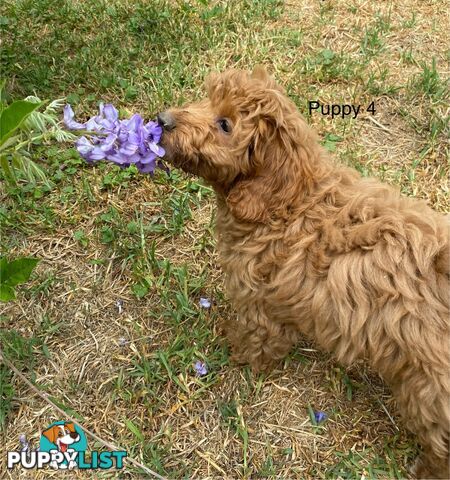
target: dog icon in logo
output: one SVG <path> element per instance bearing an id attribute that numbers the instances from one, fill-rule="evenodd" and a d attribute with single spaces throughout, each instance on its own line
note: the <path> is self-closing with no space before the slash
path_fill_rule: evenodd
<path id="1" fill-rule="evenodd" d="M 73 449 L 81 439 L 81 437 L 73 422 L 64 422 L 62 423 L 57 423 L 52 425 L 42 432 L 42 437 L 44 437 L 53 445 L 49 446 L 52 450 L 56 450 L 64 455 L 65 458 L 76 451 L 79 451 L 79 448 Z M 74 460 L 71 460 L 66 463 L 59 463 L 55 461 L 50 462 L 50 466 L 55 469 L 72 469 L 78 466 Z"/>

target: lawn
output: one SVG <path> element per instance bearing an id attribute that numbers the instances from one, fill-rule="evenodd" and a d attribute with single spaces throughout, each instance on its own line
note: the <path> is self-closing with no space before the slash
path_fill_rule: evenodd
<path id="1" fill-rule="evenodd" d="M 176 170 L 151 177 L 108 164 L 87 165 L 69 144 L 37 142 L 30 151 L 35 162 L 46 172 L 47 182 L 20 180 L 16 187 L 2 179 L 0 188 L 1 256 L 31 256 L 41 259 L 29 282 L 19 289 L 16 301 L 0 304 L 0 342 L 4 355 L 56 405 L 102 439 L 127 450 L 129 457 L 166 478 L 295 478 L 308 479 L 404 478 L 418 447 L 403 425 L 387 387 L 362 364 L 345 369 L 305 340 L 271 374 L 257 376 L 230 363 L 226 341 L 221 337 L 220 320 L 235 314 L 223 291 L 223 279 L 214 254 L 214 193 L 200 181 Z M 449 84 L 450 38 L 443 1 L 402 0 L 395 2 L 325 0 L 137 1 L 4 0 L 0 7 L 2 75 L 9 100 L 33 95 L 49 100 L 66 97 L 81 119 L 94 114 L 100 101 L 115 103 L 124 115 L 137 112 L 150 119 L 166 107 L 202 97 L 202 82 L 209 71 L 265 64 L 319 133 L 325 146 L 344 163 L 399 187 L 404 194 L 424 198 L 439 211 L 450 212 L 449 177 Z M 36 449 L 42 429 L 63 416 L 4 365 L 0 363 L 0 470 L 2 478 L 57 478 L 60 472 L 15 470 L 6 472 L 6 451 L 19 448 L 19 434 L 24 434 Z M 368 105 L 374 102 L 375 114 L 366 112 L 355 118 L 332 118 L 308 112 L 308 100 L 328 104 Z M 96 472 L 96 478 L 141 478 L 150 474 L 129 462 L 122 473 Z M 208 374 L 197 377 L 193 364 L 200 360 L 207 364 Z M 329 419 L 317 426 L 313 411 L 325 411 Z M 92 473 L 75 472 L 69 478 L 92 478 Z M 200 298 L 211 299 L 211 308 L 202 308 Z M 99 442 L 89 441 L 90 450 L 103 449 Z"/>

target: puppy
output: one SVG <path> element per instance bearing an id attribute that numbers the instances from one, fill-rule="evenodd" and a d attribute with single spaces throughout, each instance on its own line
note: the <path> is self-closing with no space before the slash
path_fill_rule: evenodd
<path id="1" fill-rule="evenodd" d="M 234 70 L 210 76 L 206 83 L 209 97 L 197 103 L 161 113 L 158 118 L 164 130 L 162 142 L 170 162 L 186 171 L 203 177 L 215 190 L 217 197 L 217 226 L 219 259 L 226 276 L 226 290 L 238 313 L 238 319 L 226 328 L 236 362 L 248 362 L 257 371 L 266 369 L 286 355 L 300 335 L 307 335 L 345 364 L 364 358 L 391 386 L 407 426 L 416 434 L 425 451 L 416 465 L 415 475 L 421 478 L 449 478 L 448 458 L 450 422 L 449 341 L 449 220 L 431 209 L 422 201 L 401 197 L 397 190 L 373 179 L 361 178 L 357 172 L 334 163 L 319 144 L 315 135 L 282 90 L 261 67 L 251 73 Z"/>
<path id="2" fill-rule="evenodd" d="M 63 453 L 67 452 L 71 453 L 75 451 L 67 447 L 79 441 L 81 436 L 76 432 L 74 424 L 71 422 L 66 422 L 66 423 L 50 427 L 42 433 L 51 443 L 55 444 L 58 450 Z M 58 464 L 56 461 L 51 463 L 52 468 L 56 469 L 60 468 L 63 469 L 65 468 L 72 469 L 77 466 L 76 462 L 70 461 L 68 465 L 64 464 Z"/>

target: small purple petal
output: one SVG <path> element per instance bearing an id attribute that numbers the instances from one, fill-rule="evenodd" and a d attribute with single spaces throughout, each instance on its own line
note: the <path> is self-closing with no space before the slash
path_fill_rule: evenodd
<path id="1" fill-rule="evenodd" d="M 74 118 L 74 113 L 72 107 L 68 104 L 66 104 L 63 110 L 64 114 L 64 122 L 68 129 L 77 130 L 84 129 L 86 125 L 75 121 Z"/>
<path id="2" fill-rule="evenodd" d="M 128 132 L 125 128 L 119 127 L 118 132 L 118 139 L 120 143 L 123 143 L 127 141 L 128 139 L 129 134 Z"/>
<path id="3" fill-rule="evenodd" d="M 154 137 L 154 141 L 158 143 L 162 134 L 162 128 L 158 123 L 153 121 L 149 121 L 146 125 L 145 127 L 149 134 Z"/>
<path id="4" fill-rule="evenodd" d="M 86 122 L 85 126 L 86 130 L 95 132 L 99 132 L 103 130 L 105 128 L 99 123 L 101 120 L 101 119 L 97 117 L 93 117 Z"/>
<path id="5" fill-rule="evenodd" d="M 128 161 L 131 163 L 135 163 L 143 161 L 141 155 L 137 152 L 136 153 L 130 156 L 128 156 Z"/>
<path id="6" fill-rule="evenodd" d="M 113 148 L 115 143 L 117 139 L 117 136 L 114 134 L 109 134 L 106 138 L 105 137 L 101 143 L 100 147 L 104 152 L 108 152 L 109 151 Z"/>
<path id="7" fill-rule="evenodd" d="M 164 156 L 165 152 L 165 150 L 154 142 L 150 142 L 149 144 L 149 148 L 158 156 L 160 157 Z"/>
<path id="8" fill-rule="evenodd" d="M 103 110 L 104 117 L 108 120 L 113 123 L 117 121 L 118 119 L 118 112 L 116 108 L 111 104 L 105 104 Z"/>
<path id="9" fill-rule="evenodd" d="M 123 125 L 130 131 L 136 131 L 140 128 L 141 128 L 143 124 L 143 120 L 141 116 L 139 114 L 135 114 L 128 120 L 123 121 Z"/>
<path id="10" fill-rule="evenodd" d="M 113 152 L 115 153 L 107 154 L 106 159 L 118 164 L 120 166 L 124 166 L 124 165 L 128 166 L 130 165 L 130 161 L 129 157 L 118 152 Z"/>
<path id="11" fill-rule="evenodd" d="M 128 136 L 127 142 L 140 147 L 143 142 L 140 134 L 134 132 L 130 132 L 130 133 Z"/>
<path id="12" fill-rule="evenodd" d="M 154 163 L 157 157 L 153 152 L 149 152 L 149 153 L 143 156 L 140 156 L 139 161 L 144 164 L 152 163 L 152 162 Z"/>
<path id="13" fill-rule="evenodd" d="M 209 372 L 205 363 L 199 360 L 194 364 L 194 370 L 196 371 L 196 375 L 199 376 L 203 376 L 207 374 Z"/>
<path id="14" fill-rule="evenodd" d="M 155 162 L 151 163 L 147 163 L 145 164 L 140 162 L 136 162 L 136 166 L 141 173 L 153 173 L 156 167 L 156 163 Z"/>
<path id="15" fill-rule="evenodd" d="M 134 154 L 138 149 L 138 145 L 128 142 L 125 143 L 124 142 L 120 148 L 119 147 L 119 152 L 123 155 L 130 156 Z"/>
<path id="16" fill-rule="evenodd" d="M 95 161 L 102 160 L 106 158 L 106 154 L 102 149 L 101 147 L 94 147 L 90 153 L 88 154 L 90 160 Z"/>
<path id="17" fill-rule="evenodd" d="M 319 411 L 314 413 L 315 421 L 318 423 L 320 423 L 326 420 L 327 420 L 328 417 L 326 413 L 321 411 Z"/>
<path id="18" fill-rule="evenodd" d="M 81 156 L 83 156 L 91 152 L 94 147 L 90 141 L 85 137 L 83 136 L 78 139 L 75 143 L 75 145 L 77 149 Z"/>
<path id="19" fill-rule="evenodd" d="M 118 340 L 118 342 L 119 346 L 123 347 L 127 345 L 128 344 L 128 340 L 125 338 L 124 337 L 120 337 Z"/>
<path id="20" fill-rule="evenodd" d="M 210 299 L 201 297 L 203 298 L 200 298 L 199 303 L 202 308 L 209 309 L 211 307 L 211 303 Z"/>

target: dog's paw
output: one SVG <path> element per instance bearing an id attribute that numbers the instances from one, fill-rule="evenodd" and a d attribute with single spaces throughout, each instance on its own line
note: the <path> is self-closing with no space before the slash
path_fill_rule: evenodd
<path id="1" fill-rule="evenodd" d="M 428 480 L 449 479 L 450 477 L 449 465 L 445 459 L 430 458 L 423 454 L 420 454 L 415 460 L 408 469 L 411 478 L 419 480 Z"/>
<path id="2" fill-rule="evenodd" d="M 274 369 L 278 362 L 272 359 L 262 358 L 263 357 L 250 361 L 249 363 L 253 373 L 257 374 L 264 373 L 268 373 Z"/>
<path id="3" fill-rule="evenodd" d="M 417 476 L 417 473 L 420 472 L 422 462 L 420 458 L 421 457 L 416 457 L 414 461 L 408 466 L 408 472 L 411 478 L 414 479 L 421 478 Z"/>
<path id="4" fill-rule="evenodd" d="M 270 372 L 277 365 L 278 361 L 266 356 L 262 355 L 256 355 L 250 358 L 247 352 L 233 352 L 229 360 L 234 364 L 240 366 L 249 365 L 253 373 L 257 374 Z"/>
<path id="5" fill-rule="evenodd" d="M 234 351 L 230 357 L 230 362 L 236 365 L 241 366 L 246 365 L 249 363 L 247 357 L 241 353 L 235 352 Z"/>

